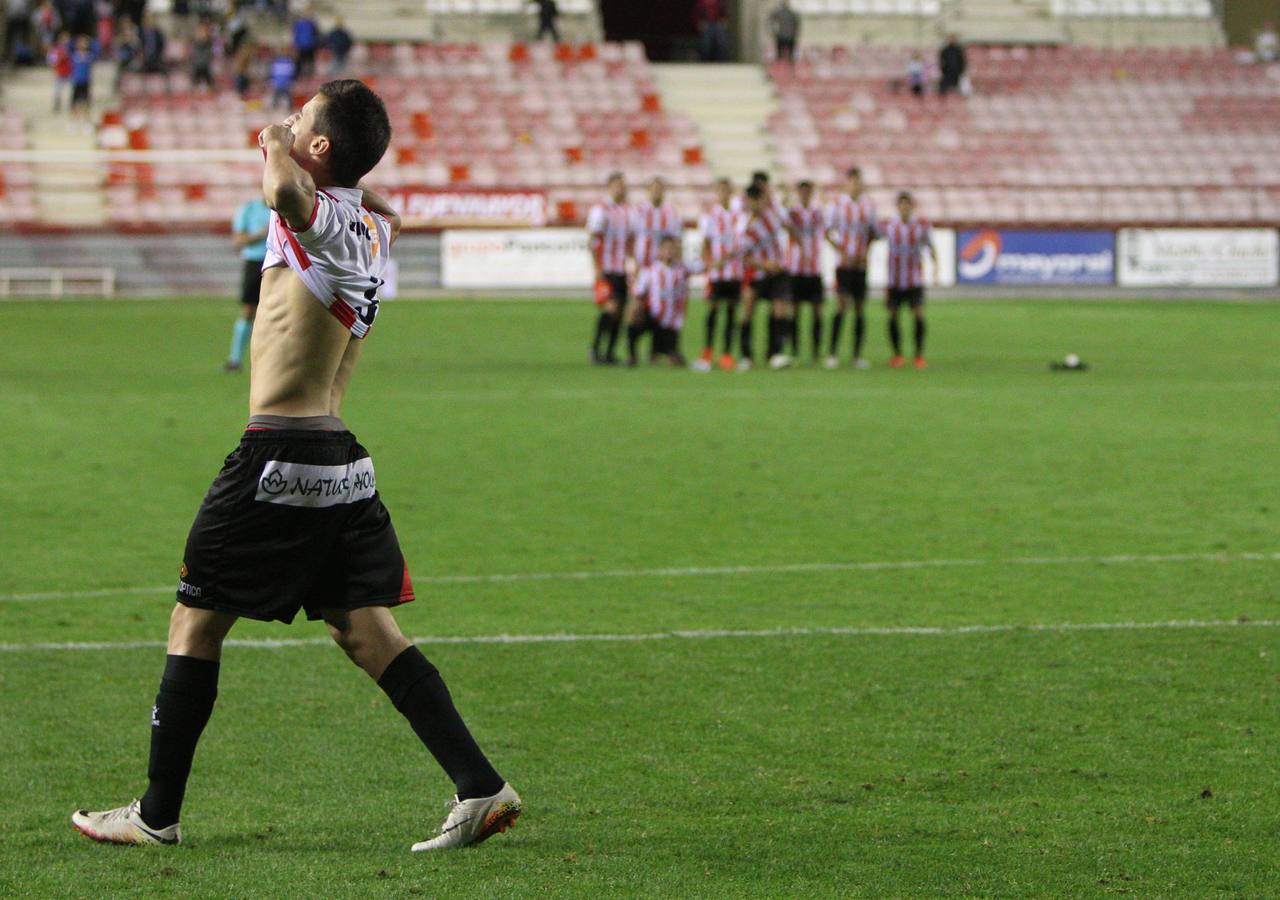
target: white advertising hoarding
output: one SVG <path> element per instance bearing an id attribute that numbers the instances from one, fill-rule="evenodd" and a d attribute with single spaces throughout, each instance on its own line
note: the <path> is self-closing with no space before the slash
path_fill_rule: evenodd
<path id="1" fill-rule="evenodd" d="M 593 276 L 585 229 L 546 228 L 519 230 L 449 230 L 442 233 L 442 285 L 447 288 L 478 289 L 566 289 L 579 288 L 589 294 Z M 939 258 L 937 285 L 948 286 L 955 284 L 955 231 L 938 228 L 933 235 Z M 887 251 L 884 241 L 876 241 L 868 259 L 871 287 L 884 287 L 887 280 Z M 697 259 L 700 245 L 695 231 L 685 231 L 686 258 Z M 835 256 L 829 246 L 824 248 L 824 272 L 829 285 L 834 283 Z M 933 267 L 926 262 L 927 274 Z"/>
<path id="2" fill-rule="evenodd" d="M 1263 287 L 1276 285 L 1280 278 L 1280 236 L 1272 229 L 1124 229 L 1119 232 L 1117 269 L 1118 285 L 1134 287 L 1186 286 L 1191 287 Z"/>

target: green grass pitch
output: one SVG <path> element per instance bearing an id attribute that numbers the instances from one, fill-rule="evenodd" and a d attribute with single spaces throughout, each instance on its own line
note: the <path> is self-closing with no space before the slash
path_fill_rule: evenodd
<path id="1" fill-rule="evenodd" d="M 479 739 L 527 801 L 520 827 L 475 851 L 425 858 L 407 849 L 439 826 L 451 788 L 380 691 L 329 645 L 228 647 L 217 709 L 198 753 L 178 850 L 99 847 L 71 830 L 73 808 L 123 804 L 144 789 L 149 712 L 163 661 L 162 641 L 187 525 L 246 417 L 246 378 L 221 374 L 234 304 L 192 301 L 3 304 L 0 407 L 5 439 L 0 496 L 0 896 L 344 897 L 537 896 L 1274 896 L 1280 889 L 1280 627 L 1280 469 L 1276 464 L 1280 305 L 940 301 L 932 307 L 930 372 L 884 369 L 883 309 L 872 311 L 873 370 L 724 373 L 590 369 L 584 361 L 592 314 L 587 303 L 387 303 L 347 402 L 346 421 L 372 451 L 419 593 L 397 616 L 442 671 Z M 290 627 L 243 623 L 232 638 L 321 639 L 322 628 L 299 621 Z M 438 640 L 501 635 L 650 638 L 501 643 Z M 1085 374 L 1050 374 L 1048 362 L 1073 351 L 1095 367 Z"/>

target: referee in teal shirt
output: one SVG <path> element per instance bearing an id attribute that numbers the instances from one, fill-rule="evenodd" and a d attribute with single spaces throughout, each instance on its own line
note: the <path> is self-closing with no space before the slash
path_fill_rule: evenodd
<path id="1" fill-rule="evenodd" d="M 266 254 L 266 242 L 270 218 L 270 209 L 260 195 L 244 203 L 237 211 L 232 223 L 232 240 L 239 249 L 243 265 L 241 295 L 242 313 L 234 325 L 230 354 L 224 368 L 229 372 L 239 371 L 242 365 L 245 350 L 248 346 L 259 300 L 262 264 Z"/>

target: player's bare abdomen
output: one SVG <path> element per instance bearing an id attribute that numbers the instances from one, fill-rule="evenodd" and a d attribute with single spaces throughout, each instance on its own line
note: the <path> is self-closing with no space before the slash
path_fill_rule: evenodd
<path id="1" fill-rule="evenodd" d="M 307 416 L 340 415 L 340 390 L 335 394 L 335 383 L 351 338 L 349 331 L 321 304 L 288 268 L 278 267 L 264 271 L 259 308 L 252 335 L 250 415 Z"/>

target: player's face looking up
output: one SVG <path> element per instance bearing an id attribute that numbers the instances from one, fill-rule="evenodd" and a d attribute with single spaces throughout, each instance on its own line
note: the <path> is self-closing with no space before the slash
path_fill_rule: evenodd
<path id="1" fill-rule="evenodd" d="M 733 187 L 731 182 L 727 180 L 716 181 L 716 195 L 721 205 L 726 207 L 729 205 L 733 192 Z"/>
<path id="2" fill-rule="evenodd" d="M 665 182 L 660 178 L 654 178 L 650 185 L 650 198 L 653 205 L 658 206 L 662 204 L 665 196 Z"/>
<path id="3" fill-rule="evenodd" d="M 675 261 L 676 257 L 676 242 L 669 238 L 665 238 L 660 243 L 658 249 L 658 258 L 664 263 L 669 265 Z"/>
<path id="4" fill-rule="evenodd" d="M 855 197 L 861 194 L 863 190 L 863 184 L 861 174 L 857 172 L 847 175 L 847 189 L 849 194 Z"/>
<path id="5" fill-rule="evenodd" d="M 802 206 L 809 206 L 813 195 L 813 186 L 809 184 L 802 184 L 797 187 L 797 196 L 799 201 Z"/>
<path id="6" fill-rule="evenodd" d="M 908 196 L 903 196 L 898 198 L 897 205 L 901 218 L 905 221 L 909 219 L 913 213 L 915 208 L 914 200 Z"/>
<path id="7" fill-rule="evenodd" d="M 327 171 L 328 158 L 331 148 L 329 137 L 315 133 L 315 118 L 320 105 L 326 102 L 324 97 L 317 95 L 306 102 L 301 109 L 290 116 L 283 123 L 294 136 L 290 156 L 320 184 L 328 184 Z"/>

